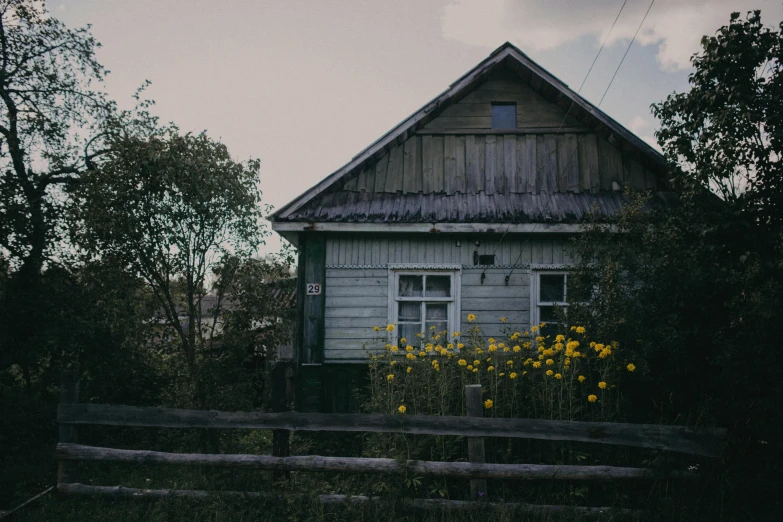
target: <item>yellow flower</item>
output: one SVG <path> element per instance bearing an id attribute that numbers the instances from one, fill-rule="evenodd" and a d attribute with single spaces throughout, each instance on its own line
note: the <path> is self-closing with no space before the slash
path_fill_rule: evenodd
<path id="1" fill-rule="evenodd" d="M 580 383 L 585 381 L 586 379 L 587 378 L 583 375 L 579 375 L 578 378 L 578 380 Z"/>
<path id="2" fill-rule="evenodd" d="M 527 358 L 524 362 L 523 365 L 526 366 L 530 365 L 533 362 L 531 358 Z"/>
<path id="3" fill-rule="evenodd" d="M 599 354 L 599 358 L 605 358 L 611 355 L 612 353 L 611 349 L 609 347 L 605 347 Z"/>
<path id="4" fill-rule="evenodd" d="M 478 368 L 473 368 L 472 372 L 475 373 L 479 372 L 478 371 Z"/>
<path id="5" fill-rule="evenodd" d="M 455 338 L 460 336 L 461 334 L 461 332 L 457 331 L 452 334 L 452 337 L 456 337 Z"/>
<path id="6" fill-rule="evenodd" d="M 467 315 L 467 320 L 468 322 L 472 322 L 475 321 L 476 317 L 473 313 Z"/>
<path id="7" fill-rule="evenodd" d="M 378 326 L 374 326 L 373 329 L 375 332 L 379 332 L 380 331 L 380 327 Z"/>
<path id="8" fill-rule="evenodd" d="M 517 345 L 513 347 L 513 352 L 515 353 L 519 353 L 521 351 L 521 347 Z"/>
<path id="9" fill-rule="evenodd" d="M 635 371 L 636 367 L 633 363 L 629 363 L 626 368 L 627 370 L 627 371 L 631 372 Z"/>
<path id="10" fill-rule="evenodd" d="M 559 380 L 562 379 L 562 375 L 560 373 L 556 373 L 554 376 L 554 378 Z"/>
<path id="11" fill-rule="evenodd" d="M 467 362 L 465 359 L 459 359 L 458 361 L 458 365 L 461 366 L 466 366 Z"/>
<path id="12" fill-rule="evenodd" d="M 411 373 L 412 369 L 412 366 L 411 368 L 410 366 L 406 368 L 406 373 Z"/>
<path id="13" fill-rule="evenodd" d="M 587 400 L 592 403 L 593 403 L 597 401 L 597 396 L 593 394 L 589 394 Z"/>
<path id="14" fill-rule="evenodd" d="M 493 402 L 491 399 L 487 399 L 484 403 L 484 408 L 487 409 L 491 409 L 493 406 Z"/>
<path id="15" fill-rule="evenodd" d="M 535 333 L 538 329 L 538 327 L 536 326 L 532 326 L 531 328 L 531 332 Z"/>
<path id="16" fill-rule="evenodd" d="M 539 360 L 544 360 L 545 357 L 544 354 L 540 354 L 538 357 Z"/>
<path id="17" fill-rule="evenodd" d="M 419 354 L 420 357 L 424 357 L 426 356 L 426 352 L 424 351 L 420 351 Z"/>
<path id="18" fill-rule="evenodd" d="M 539 323 L 539 325 L 540 328 L 544 328 L 545 327 L 547 323 L 543 322 Z"/>
<path id="19" fill-rule="evenodd" d="M 544 342 L 545 338 L 541 336 L 537 336 L 536 338 L 536 342 L 540 342 L 538 343 Z"/>
<path id="20" fill-rule="evenodd" d="M 401 338 L 399 341 L 400 344 L 405 344 L 407 343 L 407 339 L 405 338 Z"/>
<path id="21" fill-rule="evenodd" d="M 505 317 L 501 317 L 500 320 L 503 324 L 504 323 L 507 321 L 507 318 Z"/>
<path id="22" fill-rule="evenodd" d="M 555 339 L 556 342 L 563 342 L 565 339 L 564 335 L 560 334 L 558 334 Z"/>
<path id="23" fill-rule="evenodd" d="M 399 413 L 404 414 L 406 413 L 407 409 L 405 405 L 400 405 L 398 408 Z"/>
<path id="24" fill-rule="evenodd" d="M 500 372 L 499 375 L 499 377 L 503 377 L 505 374 L 504 372 Z"/>
<path id="25" fill-rule="evenodd" d="M 576 327 L 576 333 L 581 334 L 583 334 L 587 331 L 586 330 L 583 326 L 580 326 Z"/>
<path id="26" fill-rule="evenodd" d="M 415 360 L 416 356 L 415 355 L 411 353 L 407 353 L 406 356 L 407 359 L 410 360 Z"/>
<path id="27" fill-rule="evenodd" d="M 566 357 L 563 363 L 566 367 L 570 365 L 571 363 L 571 359 L 567 357 Z"/>
<path id="28" fill-rule="evenodd" d="M 495 352 L 497 350 L 497 346 L 494 344 L 490 344 L 488 348 L 488 351 L 491 353 Z"/>
<path id="29" fill-rule="evenodd" d="M 570 329 L 571 331 L 575 331 L 576 330 L 576 326 L 571 326 Z"/>
<path id="30" fill-rule="evenodd" d="M 484 353 L 482 349 L 480 348 L 476 348 L 476 353 L 480 355 Z"/>
<path id="31" fill-rule="evenodd" d="M 518 332 L 514 332 L 510 337 L 511 340 L 515 340 L 519 338 L 521 336 L 520 332 L 516 331 Z"/>
<path id="32" fill-rule="evenodd" d="M 480 365 L 480 360 L 477 359 L 473 361 L 473 365 L 476 366 Z"/>
<path id="33" fill-rule="evenodd" d="M 509 378 L 512 379 L 516 379 L 517 377 L 517 373 L 515 372 L 513 372 L 509 374 Z"/>
<path id="34" fill-rule="evenodd" d="M 509 366 L 513 366 L 513 360 L 509 360 L 505 363 Z"/>
<path id="35" fill-rule="evenodd" d="M 547 376 L 551 376 L 555 373 L 551 370 L 552 369 L 548 370 L 547 369 L 546 374 Z"/>
<path id="36" fill-rule="evenodd" d="M 582 356 L 582 353 L 578 351 L 574 351 L 572 354 L 573 357 L 578 357 Z"/>
<path id="37" fill-rule="evenodd" d="M 601 389 L 606 389 L 607 385 L 608 384 L 604 381 L 602 381 L 598 383 L 598 387 Z"/>
<path id="38" fill-rule="evenodd" d="M 457 346 L 458 349 L 463 349 L 465 345 L 462 343 L 458 343 Z"/>
<path id="39" fill-rule="evenodd" d="M 503 352 L 505 353 L 509 353 L 511 350 L 511 348 L 507 346 L 503 348 Z"/>
<path id="40" fill-rule="evenodd" d="M 397 362 L 395 361 L 390 361 L 390 366 L 393 366 L 397 364 Z"/>
<path id="41" fill-rule="evenodd" d="M 491 372 L 495 370 L 494 366 L 489 366 L 487 369 L 488 372 Z"/>
<path id="42" fill-rule="evenodd" d="M 488 343 L 492 344 L 496 342 L 496 341 L 493 337 L 489 337 L 488 339 Z"/>
<path id="43" fill-rule="evenodd" d="M 467 365 L 466 369 L 470 371 L 472 371 L 474 369 L 472 365 Z"/>
<path id="44" fill-rule="evenodd" d="M 398 352 L 398 347 L 396 346 L 392 346 L 390 349 L 391 352 Z"/>
<path id="45" fill-rule="evenodd" d="M 527 374 L 527 371 L 523 371 L 522 374 L 523 376 Z"/>
<path id="46" fill-rule="evenodd" d="M 410 353 L 411 352 L 414 350 L 413 346 L 408 345 L 408 346 L 405 347 L 405 351 Z"/>
<path id="47" fill-rule="evenodd" d="M 387 377 L 386 376 L 388 382 L 390 382 L 394 380 L 394 375 L 392 374 L 388 374 Z"/>
<path id="48" fill-rule="evenodd" d="M 453 349 L 454 347 L 453 343 L 447 343 L 447 348 L 449 349 Z"/>
<path id="49" fill-rule="evenodd" d="M 554 364 L 554 360 L 552 359 L 548 359 L 545 361 L 546 365 L 552 365 Z"/>
<path id="50" fill-rule="evenodd" d="M 393 324 L 389 324 L 386 326 L 386 330 L 389 332 L 394 331 L 395 328 Z"/>
<path id="51" fill-rule="evenodd" d="M 604 345 L 600 343 L 598 343 L 593 345 L 594 350 L 598 353 L 602 351 L 604 349 Z"/>
<path id="52" fill-rule="evenodd" d="M 418 333 L 416 334 L 418 338 L 422 338 L 423 336 L 423 334 L 422 333 Z"/>
<path id="53" fill-rule="evenodd" d="M 540 361 L 536 361 L 532 364 L 534 368 L 539 368 L 541 367 L 541 363 Z"/>

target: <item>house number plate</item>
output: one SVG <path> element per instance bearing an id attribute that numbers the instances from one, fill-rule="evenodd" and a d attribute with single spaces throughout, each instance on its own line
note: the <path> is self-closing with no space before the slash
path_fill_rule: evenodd
<path id="1" fill-rule="evenodd" d="M 321 295 L 322 291 L 322 286 L 321 284 L 313 283 L 308 283 L 307 285 L 306 294 L 309 295 Z"/>

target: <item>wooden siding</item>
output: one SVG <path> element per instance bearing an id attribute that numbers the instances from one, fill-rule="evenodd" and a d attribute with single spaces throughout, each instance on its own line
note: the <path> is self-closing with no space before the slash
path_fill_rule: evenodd
<path id="1" fill-rule="evenodd" d="M 378 345 L 372 341 L 380 335 L 371 328 L 386 325 L 388 314 L 388 265 L 461 265 L 461 330 L 466 331 L 470 324 L 466 319 L 469 312 L 477 315 L 477 324 L 486 335 L 500 336 L 504 327 L 499 317 L 506 317 L 509 325 L 525 328 L 529 327 L 530 309 L 530 265 L 559 265 L 571 263 L 568 238 L 561 237 L 513 238 L 482 240 L 478 247 L 472 238 L 460 239 L 461 247 L 456 246 L 457 238 L 400 238 L 392 236 L 374 236 L 338 235 L 326 239 L 325 326 L 325 361 L 346 360 L 361 360 L 366 357 L 365 346 Z M 473 254 L 476 250 L 481 254 L 495 254 L 497 267 L 473 267 Z M 513 270 L 508 285 L 504 280 L 514 264 L 522 266 Z M 482 270 L 486 273 L 482 284 L 481 278 Z"/>
<path id="2" fill-rule="evenodd" d="M 376 162 L 347 177 L 339 190 L 354 193 L 453 194 L 517 194 L 607 192 L 612 190 L 612 182 L 638 190 L 656 190 L 661 188 L 654 173 L 629 156 L 623 154 L 607 140 L 590 133 L 555 133 L 553 128 L 549 133 L 515 134 L 415 135 L 393 148 Z"/>
<path id="3" fill-rule="evenodd" d="M 461 100 L 445 109 L 441 114 L 425 126 L 424 130 L 445 129 L 491 129 L 491 102 L 516 103 L 516 111 L 517 129 L 523 129 L 534 127 L 568 127 L 581 126 L 580 122 L 570 116 L 566 119 L 566 110 L 546 100 L 520 79 L 518 75 L 507 69 L 500 69 Z"/>

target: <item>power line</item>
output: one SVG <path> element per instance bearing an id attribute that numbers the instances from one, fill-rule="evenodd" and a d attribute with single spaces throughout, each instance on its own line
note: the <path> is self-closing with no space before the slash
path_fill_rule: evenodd
<path id="1" fill-rule="evenodd" d="M 628 0 L 624 0 L 617 14 L 598 51 L 587 72 L 577 91 L 578 95 L 581 91 L 585 84 L 593 68 L 605 46 L 618 20 L 626 5 Z M 506 284 L 508 284 L 510 278 L 523 252 L 520 248 L 520 252 L 516 260 L 512 265 L 511 270 L 505 277 Z M 573 98 L 558 128 L 558 132 L 561 130 L 569 115 L 574 103 Z M 579 147 L 579 141 L 582 137 L 577 135 L 577 146 L 575 151 L 570 156 L 566 164 L 562 169 L 561 174 L 566 170 Z M 550 190 L 546 204 L 543 210 L 544 215 L 547 211 L 552 199 L 553 191 Z M 535 223 L 531 233 L 534 232 L 539 223 Z M 645 22 L 643 18 L 642 23 Z M 617 71 L 615 71 L 616 76 Z M 600 107 L 600 102 L 598 106 Z M 636 35 L 634 37 L 635 40 Z M 614 79 L 614 75 L 612 79 Z M 649 14 L 649 7 L 648 12 Z"/>
<path id="2" fill-rule="evenodd" d="M 611 79 L 598 104 L 598 107 L 600 107 L 613 82 L 623 63 L 635 40 L 639 32 L 651 9 L 655 2 L 655 0 L 651 0 L 651 2 L 643 18 L 636 31 L 623 56 Z"/>

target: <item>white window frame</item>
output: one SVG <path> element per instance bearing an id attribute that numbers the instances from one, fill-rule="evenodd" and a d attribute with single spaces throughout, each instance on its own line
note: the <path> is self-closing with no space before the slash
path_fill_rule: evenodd
<path id="1" fill-rule="evenodd" d="M 545 306 L 558 306 L 567 310 L 568 306 L 568 281 L 569 271 L 554 267 L 548 268 L 531 268 L 530 296 L 531 326 L 540 324 L 542 322 L 540 316 L 540 307 Z M 564 301 L 539 301 L 540 275 L 565 275 L 564 286 Z"/>
<path id="2" fill-rule="evenodd" d="M 389 268 L 388 305 L 388 312 L 389 324 L 397 325 L 399 312 L 398 302 L 411 301 L 425 303 L 447 303 L 447 328 L 450 333 L 458 330 L 460 318 L 461 288 L 461 266 L 455 265 L 445 266 L 395 266 Z M 399 277 L 406 275 L 451 275 L 450 297 L 398 297 L 397 293 L 399 286 Z M 394 331 L 389 333 L 389 342 L 394 345 L 398 344 L 399 327 L 395 327 Z M 425 322 L 424 310 L 422 312 L 422 322 Z M 408 344 L 414 344 L 412 340 L 408 339 Z"/>

